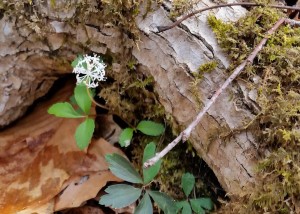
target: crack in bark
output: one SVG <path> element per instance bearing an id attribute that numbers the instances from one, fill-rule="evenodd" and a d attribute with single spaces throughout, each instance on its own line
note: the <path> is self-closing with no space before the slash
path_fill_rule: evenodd
<path id="1" fill-rule="evenodd" d="M 186 99 L 193 105 L 194 103 L 193 102 L 189 97 L 189 96 L 184 95 L 180 90 L 180 86 L 179 88 L 175 80 L 173 80 L 173 82 L 177 90 L 182 97 Z M 195 108 L 194 111 L 196 111 Z"/>
<path id="2" fill-rule="evenodd" d="M 237 139 L 236 140 L 236 136 L 234 135 L 232 135 L 232 139 L 233 138 L 235 143 L 243 150 L 244 150 L 244 149 Z"/>
<path id="3" fill-rule="evenodd" d="M 207 111 L 207 115 L 213 119 L 219 126 L 220 128 L 221 126 L 221 125 L 219 121 L 212 115 L 208 112 Z"/>
<path id="4" fill-rule="evenodd" d="M 101 27 L 93 24 L 84 23 L 86 24 L 84 25 L 95 29 L 100 33 L 103 35 L 108 37 L 112 35 L 107 34 L 102 31 L 101 32 Z"/>
<path id="5" fill-rule="evenodd" d="M 250 139 L 248 136 L 248 132 L 249 131 L 245 130 L 246 137 L 248 141 L 249 141 L 251 145 L 254 145 L 252 146 L 256 149 L 258 149 L 258 145 L 256 144 L 251 140 Z"/>
<path id="6" fill-rule="evenodd" d="M 237 158 L 235 158 L 236 160 L 241 166 L 245 171 L 250 178 L 254 178 L 253 177 L 244 166 Z"/>
<path id="7" fill-rule="evenodd" d="M 210 59 L 216 58 L 215 57 L 214 50 L 212 46 L 206 42 L 206 40 L 202 37 L 201 36 L 191 32 L 187 26 L 183 25 L 182 25 L 177 26 L 188 33 L 188 34 L 193 36 L 198 39 L 198 41 L 202 42 L 203 45 L 211 52 L 212 56 L 213 57 L 208 56 L 208 54 L 204 51 L 203 53 Z"/>

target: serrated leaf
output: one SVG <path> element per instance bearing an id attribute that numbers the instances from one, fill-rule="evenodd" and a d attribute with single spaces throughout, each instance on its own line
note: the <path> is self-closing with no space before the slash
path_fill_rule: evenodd
<path id="1" fill-rule="evenodd" d="M 118 154 L 114 153 L 115 154 L 110 154 L 105 156 L 106 158 L 106 160 L 109 164 L 109 168 L 114 175 L 126 181 L 133 183 L 143 183 L 143 181 L 141 177 L 129 161 L 122 156 Z"/>
<path id="2" fill-rule="evenodd" d="M 75 111 L 75 110 L 70 103 L 66 102 L 62 102 L 64 103 L 58 103 L 54 104 L 48 109 L 48 113 L 51 114 L 52 114 L 58 117 L 69 118 L 81 118 L 85 116 L 83 115 L 82 115 Z"/>
<path id="3" fill-rule="evenodd" d="M 133 136 L 133 129 L 131 128 L 125 128 L 121 133 L 119 139 L 119 143 L 122 147 L 126 147 L 130 145 L 131 140 Z"/>
<path id="4" fill-rule="evenodd" d="M 211 199 L 209 198 L 198 198 L 196 199 L 190 199 L 190 203 L 193 210 L 195 212 L 198 214 L 205 214 L 205 210 L 204 209 L 208 210 L 212 210 L 213 208 L 213 203 Z"/>
<path id="5" fill-rule="evenodd" d="M 148 193 L 145 193 L 144 197 L 142 199 L 139 204 L 136 208 L 134 212 L 134 214 L 153 214 L 153 209 L 151 201 Z"/>
<path id="6" fill-rule="evenodd" d="M 100 199 L 99 204 L 117 209 L 125 207 L 131 204 L 137 200 L 140 196 L 142 192 L 142 190 L 129 185 L 123 184 L 118 184 L 110 186 L 104 190 L 106 191 L 105 192 L 109 194 L 103 195 Z"/>
<path id="7" fill-rule="evenodd" d="M 90 113 L 91 105 L 92 102 L 91 99 L 88 94 L 87 90 L 89 90 L 86 85 L 81 84 L 76 86 L 74 90 L 74 96 L 77 104 L 83 111 L 84 112 L 88 115 Z"/>
<path id="8" fill-rule="evenodd" d="M 71 65 L 74 69 L 78 64 L 79 60 L 82 60 L 83 58 L 83 56 L 81 55 L 79 55 L 72 61 Z"/>
<path id="9" fill-rule="evenodd" d="M 142 121 L 137 125 L 136 129 L 147 135 L 152 136 L 157 136 L 161 135 L 164 131 L 165 129 L 163 125 L 162 124 L 151 121 Z"/>
<path id="10" fill-rule="evenodd" d="M 171 197 L 164 193 L 157 191 L 150 191 L 148 192 L 152 198 L 156 203 L 160 209 L 164 211 L 165 214 L 172 214 L 176 213 L 176 205 L 174 201 Z"/>
<path id="11" fill-rule="evenodd" d="M 143 168 L 144 185 L 145 184 L 147 184 L 152 181 L 152 180 L 158 173 L 159 172 L 162 161 L 163 160 L 159 160 L 157 163 L 152 166 L 148 168 Z M 152 142 L 145 147 L 144 152 L 143 159 L 143 163 L 144 163 L 151 158 L 155 156 L 155 151 L 156 147 L 154 143 Z"/>
<path id="12" fill-rule="evenodd" d="M 190 204 L 189 205 L 188 201 L 182 201 L 180 202 L 176 202 L 177 212 L 176 212 L 177 214 L 180 210 L 181 212 L 181 214 L 192 214 L 192 210 Z"/>
<path id="13" fill-rule="evenodd" d="M 75 132 L 75 138 L 77 145 L 80 149 L 82 149 L 86 148 L 89 144 L 93 135 L 93 134 L 95 127 L 95 123 L 93 119 L 89 118 L 88 118 L 78 126 Z"/>
<path id="14" fill-rule="evenodd" d="M 187 198 L 193 189 L 195 184 L 195 179 L 194 175 L 193 175 L 190 173 L 186 173 L 184 174 L 183 175 L 181 181 L 181 185 L 184 192 L 186 196 Z"/>

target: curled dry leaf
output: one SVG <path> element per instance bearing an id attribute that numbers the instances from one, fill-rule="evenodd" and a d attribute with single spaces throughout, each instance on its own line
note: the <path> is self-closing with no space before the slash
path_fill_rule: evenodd
<path id="1" fill-rule="evenodd" d="M 46 214 L 54 212 L 54 198 L 67 186 L 73 184 L 67 183 L 71 177 L 90 176 L 91 180 L 96 179 L 92 176 L 100 176 L 102 179 L 95 189 L 100 189 L 108 181 L 118 179 L 107 171 L 108 167 L 104 158 L 105 154 L 114 153 L 120 153 L 120 151 L 112 146 L 104 140 L 93 140 L 86 151 L 81 151 L 77 148 L 74 137 L 76 127 L 80 124 L 81 120 L 58 118 L 51 115 L 47 114 L 47 110 L 51 104 L 67 100 L 73 92 L 74 84 L 66 83 L 65 87 L 49 101 L 39 104 L 30 115 L 25 117 L 11 127 L 0 132 L 0 213 L 11 214 L 20 213 L 24 214 L 33 212 Z M 88 197 L 94 197 L 94 192 L 89 194 L 85 193 L 81 200 L 87 200 Z M 58 207 L 63 199 L 59 197 L 55 206 Z M 78 197 L 75 205 L 81 204 Z M 66 202 L 64 206 L 70 207 Z"/>

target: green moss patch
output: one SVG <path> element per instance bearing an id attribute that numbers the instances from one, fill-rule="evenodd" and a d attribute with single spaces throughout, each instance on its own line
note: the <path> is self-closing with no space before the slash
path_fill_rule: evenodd
<path id="1" fill-rule="evenodd" d="M 300 28 L 292 28 L 288 25 L 282 25 L 277 32 L 270 37 L 266 45 L 255 59 L 253 65 L 247 67 L 240 77 L 255 87 L 253 79 L 259 79 L 258 96 L 257 102 L 261 108 L 256 118 L 256 122 L 251 127 L 257 135 L 257 141 L 259 145 L 259 151 L 262 157 L 258 167 L 258 171 L 260 183 L 257 183 L 255 187 L 245 190 L 245 194 L 242 198 L 234 199 L 220 210 L 220 213 L 263 213 L 267 212 L 274 213 L 298 213 L 300 209 L 299 199 L 300 191 L 300 93 Z M 221 46 L 229 55 L 232 61 L 229 71 L 245 60 L 250 53 L 279 18 L 284 16 L 284 14 L 273 9 L 267 8 L 255 8 L 250 11 L 246 17 L 242 18 L 236 23 L 224 23 L 211 16 L 209 17 L 208 22 L 213 29 L 218 40 Z"/>

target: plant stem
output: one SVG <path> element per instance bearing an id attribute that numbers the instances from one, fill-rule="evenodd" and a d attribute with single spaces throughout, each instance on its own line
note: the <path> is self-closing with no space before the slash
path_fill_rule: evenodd
<path id="1" fill-rule="evenodd" d="M 91 96 L 90 91 L 88 87 L 86 87 L 87 91 L 87 93 L 90 99 L 96 106 L 100 107 L 109 111 L 109 110 L 106 106 L 102 105 L 95 101 L 93 97 Z"/>
<path id="2" fill-rule="evenodd" d="M 109 108 L 101 104 L 94 100 L 95 99 L 91 96 L 90 91 L 88 87 L 86 87 L 87 89 L 87 93 L 92 102 L 97 106 L 107 110 L 113 114 L 119 117 L 130 127 L 134 129 L 136 128 L 132 125 L 118 114 L 114 112 L 111 112 Z"/>
<path id="3" fill-rule="evenodd" d="M 157 153 L 154 157 L 145 162 L 144 165 L 145 168 L 149 167 L 153 165 L 159 160 L 162 158 L 173 148 L 182 140 L 182 142 L 185 142 L 190 137 L 191 133 L 201 120 L 204 115 L 206 114 L 209 109 L 215 102 L 219 96 L 228 86 L 242 71 L 248 64 L 252 64 L 254 59 L 258 53 L 263 47 L 267 41 L 270 35 L 274 33 L 279 27 L 282 24 L 286 21 L 286 18 L 281 18 L 276 22 L 272 28 L 268 30 L 265 36 L 255 48 L 245 61 L 244 60 L 238 67 L 237 66 L 233 72 L 223 84 L 215 93 L 202 110 L 202 111 L 198 113 L 195 120 L 183 131 L 181 132 L 177 138 L 176 138 L 164 148 L 161 152 Z"/>

